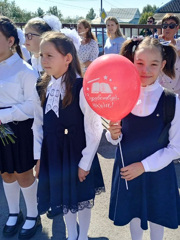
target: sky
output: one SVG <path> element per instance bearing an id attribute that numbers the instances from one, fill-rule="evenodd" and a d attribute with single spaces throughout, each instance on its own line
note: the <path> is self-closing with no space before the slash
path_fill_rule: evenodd
<path id="1" fill-rule="evenodd" d="M 101 1 L 102 1 L 102 6 L 105 11 L 110 11 L 111 8 L 139 8 L 140 12 L 142 12 L 143 7 L 147 5 L 148 4 L 153 5 L 151 6 L 156 5 L 156 7 L 160 7 L 165 4 L 169 2 L 170 0 L 166 1 L 160 0 L 153 0 L 149 1 L 141 0 L 126 0 L 128 1 L 116 0 L 15 0 L 16 5 L 18 5 L 22 9 L 34 12 L 40 7 L 45 11 L 46 11 L 50 8 L 48 7 L 56 6 L 60 10 L 63 15 L 63 17 L 69 17 L 67 16 L 73 17 L 80 16 L 85 17 L 88 12 L 89 12 L 90 8 L 93 8 L 98 17 L 99 16 L 101 5 Z"/>

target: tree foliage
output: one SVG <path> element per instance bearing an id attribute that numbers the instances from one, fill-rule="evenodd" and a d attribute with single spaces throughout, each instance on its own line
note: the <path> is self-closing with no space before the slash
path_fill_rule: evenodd
<path id="1" fill-rule="evenodd" d="M 86 19 L 91 21 L 92 20 L 96 17 L 96 15 L 93 8 L 91 8 L 86 16 Z"/>
<path id="2" fill-rule="evenodd" d="M 148 4 L 148 5 L 144 7 L 142 13 L 149 12 L 154 13 L 157 9 L 158 8 L 154 5 L 152 6 Z"/>
<path id="3" fill-rule="evenodd" d="M 147 23 L 147 19 L 149 16 L 153 16 L 155 14 L 151 12 L 145 12 L 143 13 L 142 14 L 139 20 L 139 24 L 146 24 Z"/>
<path id="4" fill-rule="evenodd" d="M 149 16 L 153 16 L 155 12 L 157 9 L 158 8 L 154 5 L 152 6 L 148 4 L 149 5 L 146 5 L 143 9 L 141 16 L 139 20 L 139 24 L 146 24 L 147 20 L 147 19 Z"/>

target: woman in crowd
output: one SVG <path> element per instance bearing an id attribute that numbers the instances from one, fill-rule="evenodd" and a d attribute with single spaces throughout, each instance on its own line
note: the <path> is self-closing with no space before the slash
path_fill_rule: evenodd
<path id="1" fill-rule="evenodd" d="M 113 53 L 118 54 L 120 53 L 121 46 L 122 44 L 125 40 L 122 33 L 121 34 L 120 26 L 116 18 L 114 17 L 108 17 L 106 20 L 107 35 L 108 37 L 105 44 L 104 49 L 104 53 L 107 54 Z"/>

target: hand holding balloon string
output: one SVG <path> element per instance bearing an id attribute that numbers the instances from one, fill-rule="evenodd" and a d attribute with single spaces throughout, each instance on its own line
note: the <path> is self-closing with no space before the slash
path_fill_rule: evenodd
<path id="1" fill-rule="evenodd" d="M 116 140 L 120 137 L 121 133 L 121 128 L 122 128 L 120 124 L 121 124 L 121 121 L 117 121 L 117 122 L 110 121 L 109 124 L 109 125 L 108 129 L 111 134 L 111 138 L 114 140 Z"/>

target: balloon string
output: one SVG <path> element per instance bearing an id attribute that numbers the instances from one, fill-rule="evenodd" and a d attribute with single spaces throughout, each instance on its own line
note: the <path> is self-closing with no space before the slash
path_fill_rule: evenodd
<path id="1" fill-rule="evenodd" d="M 120 154 L 122 162 L 122 166 L 124 167 L 124 161 L 122 152 L 121 143 L 119 140 L 119 144 Z M 128 184 L 126 179 L 125 180 L 126 188 L 128 191 Z"/>

